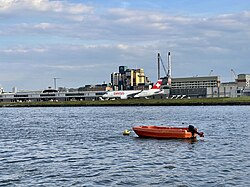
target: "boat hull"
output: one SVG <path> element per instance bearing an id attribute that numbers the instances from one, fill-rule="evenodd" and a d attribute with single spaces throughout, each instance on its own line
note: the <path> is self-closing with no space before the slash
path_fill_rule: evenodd
<path id="1" fill-rule="evenodd" d="M 187 128 L 183 127 L 175 127 L 157 126 L 136 126 L 134 127 L 133 128 L 134 132 L 140 137 L 149 138 L 168 139 L 187 139 L 196 138 L 196 134 L 191 135 L 193 134 L 187 130 L 189 129 Z"/>

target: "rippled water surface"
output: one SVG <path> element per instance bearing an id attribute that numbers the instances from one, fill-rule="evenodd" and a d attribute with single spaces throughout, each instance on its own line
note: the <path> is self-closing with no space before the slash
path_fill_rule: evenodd
<path id="1" fill-rule="evenodd" d="M 0 126 L 0 186 L 250 186 L 250 106 L 194 106 L 192 107 L 98 107 L 32 108 L 0 108 L 1 121 Z M 187 140 L 163 140 L 138 138 L 133 132 L 128 136 L 121 135 L 123 131 L 137 125 L 159 125 L 188 126 L 190 123 L 205 133 L 205 138 L 199 138 L 195 141 Z"/>

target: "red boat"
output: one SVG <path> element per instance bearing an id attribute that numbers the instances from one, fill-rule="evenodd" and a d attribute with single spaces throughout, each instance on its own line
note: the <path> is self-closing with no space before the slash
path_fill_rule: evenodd
<path id="1" fill-rule="evenodd" d="M 177 127 L 159 126 L 137 126 L 133 127 L 134 132 L 140 137 L 152 138 L 167 139 L 174 139 L 178 138 L 179 139 L 183 139 L 196 138 L 197 134 L 201 137 L 204 137 L 204 133 L 202 132 L 198 132 L 197 128 L 195 128 L 191 125 L 188 127 Z"/>

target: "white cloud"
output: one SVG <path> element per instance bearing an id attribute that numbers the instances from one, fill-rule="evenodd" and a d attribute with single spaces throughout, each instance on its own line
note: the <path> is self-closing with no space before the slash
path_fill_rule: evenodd
<path id="1" fill-rule="evenodd" d="M 42 68 L 47 68 L 55 70 L 72 71 L 72 72 L 79 71 L 86 71 L 86 69 L 91 70 L 89 69 L 93 69 L 93 70 L 99 67 L 99 68 L 103 65 L 98 64 L 94 64 L 80 65 L 65 65 L 61 64 L 55 65 L 45 65 L 39 64 L 41 65 L 34 65 L 34 67 L 39 68 L 37 67 Z"/>
<path id="2" fill-rule="evenodd" d="M 16 47 L 14 48 L 8 48 L 0 50 L 0 53 L 13 54 L 17 54 L 20 53 L 18 54 L 27 53 L 29 52 L 29 49 L 22 47 Z"/>
<path id="3" fill-rule="evenodd" d="M 48 23 L 40 23 L 35 25 L 34 24 L 34 28 L 43 29 L 44 30 L 52 28 L 54 28 L 52 24 Z"/>
<path id="4" fill-rule="evenodd" d="M 125 50 L 129 48 L 129 46 L 127 45 L 122 44 L 118 44 L 117 46 L 119 50 L 120 49 Z"/>
<path id="5" fill-rule="evenodd" d="M 18 10 L 30 10 L 45 11 L 62 12 L 66 12 L 72 14 L 76 14 L 89 13 L 93 11 L 93 7 L 88 6 L 83 4 L 77 4 L 69 3 L 66 1 L 61 1 L 37 0 L 1 0 L 0 9 L 0 11 L 5 11 Z"/>
<path id="6" fill-rule="evenodd" d="M 79 22 L 83 21 L 86 14 L 91 14 L 94 12 L 94 8 L 91 6 L 86 5 L 82 4 L 77 4 L 69 3 L 68 1 L 64 1 L 36 0 L 1 0 L 0 7 L 0 17 L 1 19 L 1 15 L 8 19 L 19 20 L 19 19 L 24 21 L 28 19 L 29 21 L 33 19 L 34 20 L 44 19 L 53 21 L 59 21 L 59 19 L 65 19 L 74 21 Z"/>
<path id="7" fill-rule="evenodd" d="M 69 13 L 74 14 L 90 13 L 94 12 L 93 11 L 93 7 L 87 6 L 82 4 L 78 4 L 76 5 L 71 5 L 67 10 Z"/>
<path id="8" fill-rule="evenodd" d="M 43 48 L 33 48 L 33 50 L 34 52 L 43 53 L 47 51 L 47 49 Z"/>
<path id="9" fill-rule="evenodd" d="M 8 63 L 16 63 L 23 64 L 23 67 L 30 67 L 33 75 L 43 72 L 49 72 L 51 76 L 64 75 L 65 79 L 75 77 L 78 81 L 83 79 L 87 82 L 99 79 L 109 81 L 109 76 L 112 71 L 116 71 L 119 65 L 126 65 L 132 68 L 137 67 L 144 68 L 146 73 L 153 81 L 156 74 L 156 52 L 161 52 L 163 56 L 170 50 L 173 55 L 173 72 L 175 76 L 191 76 L 195 74 L 207 74 L 208 70 L 218 68 L 222 71 L 231 64 L 235 64 L 235 56 L 239 56 L 237 60 L 239 69 L 244 70 L 242 66 L 249 57 L 250 23 L 250 12 L 245 12 L 233 14 L 222 14 L 218 16 L 206 17 L 176 15 L 150 10 L 140 10 L 125 8 L 118 8 L 106 9 L 100 12 L 97 7 L 71 3 L 67 1 L 29 0 L 2 0 L 0 6 L 0 17 L 1 21 L 0 28 L 0 57 L 5 60 L 0 61 L 0 66 L 4 67 Z M 220 60 L 224 68 L 216 66 Z M 95 70 L 98 77 L 93 78 Z"/>

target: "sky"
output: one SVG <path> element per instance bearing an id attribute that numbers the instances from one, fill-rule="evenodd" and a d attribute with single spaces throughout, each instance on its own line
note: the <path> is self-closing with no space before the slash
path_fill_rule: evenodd
<path id="1" fill-rule="evenodd" d="M 56 78 L 58 87 L 76 88 L 91 84 L 109 83 L 111 72 L 118 72 L 118 66 L 123 65 L 132 68 L 143 68 L 146 74 L 153 83 L 157 81 L 157 53 L 160 53 L 165 65 L 167 64 L 167 52 L 171 51 L 172 61 L 172 78 L 215 75 L 220 76 L 221 82 L 233 81 L 234 75 L 231 70 L 236 74 L 246 73 L 250 75 L 250 0 L 131 0 L 10 0 L 0 0 L 0 86 L 6 91 L 11 91 L 14 86 L 19 90 L 42 90 L 54 85 L 54 78 Z M 161 70 L 161 76 L 165 76 L 165 72 Z"/>

